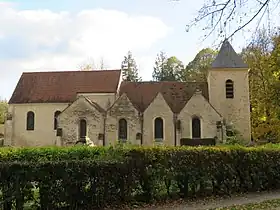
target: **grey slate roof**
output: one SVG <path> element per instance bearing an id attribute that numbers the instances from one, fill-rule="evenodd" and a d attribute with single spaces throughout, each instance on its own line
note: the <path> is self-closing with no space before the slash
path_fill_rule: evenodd
<path id="1" fill-rule="evenodd" d="M 244 63 L 241 57 L 235 51 L 231 45 L 228 40 L 225 40 L 222 45 L 218 54 L 216 58 L 213 62 L 212 64 L 212 68 L 248 68 L 248 65 Z"/>

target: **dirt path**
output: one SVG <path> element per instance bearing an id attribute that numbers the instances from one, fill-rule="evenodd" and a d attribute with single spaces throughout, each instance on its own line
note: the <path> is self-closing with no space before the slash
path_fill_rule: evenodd
<path id="1" fill-rule="evenodd" d="M 185 204 L 169 205 L 155 207 L 151 207 L 139 209 L 140 210 L 171 210 L 169 209 L 176 210 L 205 210 L 213 208 L 228 207 L 234 205 L 240 205 L 252 203 L 257 203 L 270 200 L 276 199 L 280 199 L 280 190 L 278 191 L 269 192 L 255 193 L 249 194 L 241 196 L 234 196 L 230 198 L 224 199 L 220 199 L 204 200 L 186 203 Z"/>

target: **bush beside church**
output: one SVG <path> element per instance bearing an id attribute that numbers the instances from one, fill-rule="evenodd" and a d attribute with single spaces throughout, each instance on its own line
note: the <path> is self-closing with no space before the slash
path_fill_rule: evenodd
<path id="1" fill-rule="evenodd" d="M 280 148 L 275 146 L 271 147 L 263 147 L 247 148 L 238 146 L 198 147 L 128 147 L 119 146 L 115 147 L 80 147 L 58 148 L 1 148 L 0 153 L 0 160 L 1 188 L 3 205 L 1 209 L 9 209 L 12 205 L 20 209 L 28 207 L 42 207 L 49 209 L 69 208 L 74 209 L 99 209 L 107 205 L 117 206 L 139 202 L 147 203 L 156 199 L 173 198 L 190 198 L 209 195 L 229 195 L 236 193 L 276 189 L 280 189 Z"/>

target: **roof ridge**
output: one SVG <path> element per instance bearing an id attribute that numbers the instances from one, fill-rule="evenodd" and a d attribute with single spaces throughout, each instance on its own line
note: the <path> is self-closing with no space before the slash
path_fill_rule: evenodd
<path id="1" fill-rule="evenodd" d="M 117 97 L 115 101 L 108 107 L 106 111 L 110 111 L 113 107 L 113 106 L 119 102 L 119 99 L 120 101 L 122 97 L 126 97 L 128 100 L 133 106 L 137 111 L 141 111 L 141 109 L 136 105 L 138 104 L 133 103 L 133 102 L 125 92 L 123 93 Z"/>
<path id="2" fill-rule="evenodd" d="M 84 96 L 83 96 L 85 99 L 86 100 L 93 106 L 97 109 L 98 109 L 99 112 L 105 112 L 107 111 L 103 108 L 97 103 L 89 99 L 88 97 Z"/>
<path id="3" fill-rule="evenodd" d="M 151 84 L 155 83 L 153 84 L 168 83 L 175 83 L 180 84 L 178 83 L 184 84 L 193 83 L 191 84 L 196 84 L 200 83 L 203 84 L 208 82 L 201 82 L 185 81 L 141 81 L 137 82 L 129 81 L 122 81 L 122 83 L 133 83 L 138 84 L 136 83 L 140 84 L 147 83 Z"/>
<path id="4" fill-rule="evenodd" d="M 115 93 L 120 80 L 121 70 L 104 70 L 100 71 L 88 71 L 91 73 L 84 73 L 87 71 L 66 71 L 61 72 L 57 71 L 51 72 L 32 72 L 22 73 L 22 74 L 17 84 L 9 101 L 10 104 L 15 103 L 54 103 L 58 102 L 63 103 L 73 101 L 77 94 L 77 92 L 88 93 Z"/>
<path id="5" fill-rule="evenodd" d="M 22 72 L 22 74 L 32 74 L 37 73 L 35 74 L 44 73 L 64 73 L 79 72 L 108 72 L 117 71 L 121 71 L 121 69 L 109 69 L 107 70 L 93 70 L 89 71 L 75 70 L 65 71 L 61 70 L 57 71 L 34 71 L 26 72 Z"/>

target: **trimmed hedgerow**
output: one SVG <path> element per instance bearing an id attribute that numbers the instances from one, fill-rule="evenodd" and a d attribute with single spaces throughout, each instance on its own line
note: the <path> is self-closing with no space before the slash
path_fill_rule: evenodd
<path id="1" fill-rule="evenodd" d="M 27 150 L 9 150 L 16 155 L 1 155 L 5 161 L 0 161 L 0 184 L 2 194 L 1 198 L 4 203 L 2 209 L 9 209 L 14 206 L 21 210 L 25 204 L 31 205 L 35 208 L 52 209 L 100 209 L 107 205 L 121 205 L 125 203 L 140 202 L 149 202 L 154 199 L 171 198 L 187 198 L 204 195 L 229 195 L 233 193 L 276 189 L 280 189 L 280 149 L 274 148 L 212 147 L 201 147 L 191 148 L 187 147 L 119 148 L 109 148 L 83 148 L 55 149 L 51 150 L 47 149 Z M 30 158 L 31 154 L 38 154 L 37 161 Z M 18 161 L 21 156 L 24 161 Z"/>
<path id="2" fill-rule="evenodd" d="M 98 157 L 108 152 L 109 148 L 105 147 L 92 147 L 81 146 L 77 147 L 59 147 L 37 148 L 11 148 L 7 147 L 3 148 L 0 148 L 0 161 L 30 161 L 34 162 L 43 161 L 50 161 L 73 160 L 77 160 L 90 159 Z"/>

